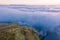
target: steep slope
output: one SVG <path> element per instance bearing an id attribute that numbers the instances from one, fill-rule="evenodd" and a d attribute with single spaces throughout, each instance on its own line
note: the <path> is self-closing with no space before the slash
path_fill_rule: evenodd
<path id="1" fill-rule="evenodd" d="M 39 35 L 38 35 L 37 31 L 32 28 L 30 28 L 26 26 L 18 26 L 18 24 L 15 23 L 15 24 L 9 24 L 3 27 L 3 25 L 5 25 L 5 24 L 3 24 L 0 26 L 1 29 L 0 29 L 0 40 L 41 40 L 41 36 L 39 37 Z M 3 28 L 1 28 L 2 26 Z"/>

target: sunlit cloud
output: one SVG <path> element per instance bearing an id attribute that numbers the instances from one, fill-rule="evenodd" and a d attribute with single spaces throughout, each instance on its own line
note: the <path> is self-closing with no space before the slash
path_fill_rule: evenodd
<path id="1" fill-rule="evenodd" d="M 44 4 L 49 5 L 54 4 L 52 5 L 59 4 L 60 4 L 60 0 L 0 0 L 0 4 L 32 4 L 36 5 L 37 3 L 37 5 Z"/>

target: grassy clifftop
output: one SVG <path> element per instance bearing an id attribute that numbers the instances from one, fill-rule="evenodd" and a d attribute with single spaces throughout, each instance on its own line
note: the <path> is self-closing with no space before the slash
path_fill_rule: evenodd
<path id="1" fill-rule="evenodd" d="M 3 25 L 0 25 L 0 40 L 41 40 L 41 38 L 39 37 L 39 35 L 37 34 L 37 31 L 34 29 L 26 26 L 20 26 L 18 24 L 9 24 L 9 25 L 5 25 L 3 24 Z M 4 25 L 4 26 L 3 25 Z M 3 26 L 3 27 L 2 27 Z"/>

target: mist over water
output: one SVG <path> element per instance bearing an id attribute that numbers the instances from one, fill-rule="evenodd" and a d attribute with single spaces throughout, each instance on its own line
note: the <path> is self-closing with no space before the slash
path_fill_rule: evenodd
<path id="1" fill-rule="evenodd" d="M 21 25 L 29 26 L 36 29 L 38 32 L 38 34 L 42 34 L 40 35 L 44 36 L 44 40 L 60 40 L 60 11 L 59 7 L 53 7 L 47 6 L 49 7 L 43 6 L 25 6 L 22 5 L 18 6 L 0 6 L 0 23 L 8 23 L 17 22 Z"/>

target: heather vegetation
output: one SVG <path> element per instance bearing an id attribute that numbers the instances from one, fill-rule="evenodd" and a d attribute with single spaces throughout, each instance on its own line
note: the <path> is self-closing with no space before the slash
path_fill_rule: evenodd
<path id="1" fill-rule="evenodd" d="M 32 28 L 25 26 L 19 26 L 18 24 L 14 23 L 15 24 L 10 24 L 6 25 L 2 24 L 4 25 L 0 25 L 0 29 L 1 27 L 0 32 L 0 40 L 41 40 L 41 36 L 39 36 L 36 30 Z M 1 26 L 5 25 L 4 26 L 4 27 Z"/>

